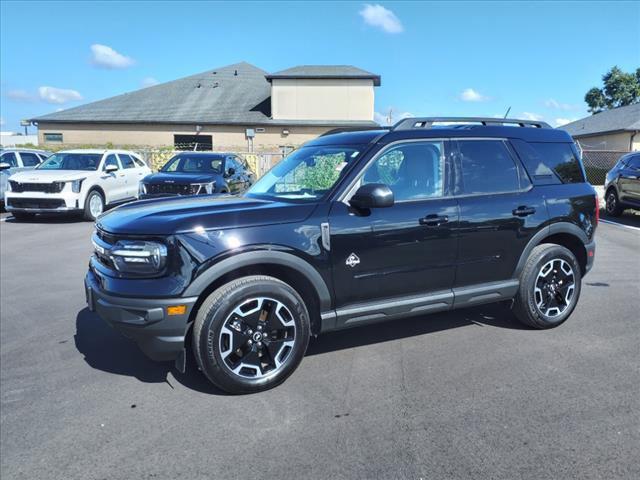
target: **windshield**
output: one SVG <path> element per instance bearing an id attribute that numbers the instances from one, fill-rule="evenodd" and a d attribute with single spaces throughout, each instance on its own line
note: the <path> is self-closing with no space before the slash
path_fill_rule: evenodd
<path id="1" fill-rule="evenodd" d="M 97 170 L 103 154 L 71 153 L 56 153 L 51 156 L 36 168 L 44 170 L 86 170 L 88 171 Z"/>
<path id="2" fill-rule="evenodd" d="M 333 146 L 312 146 L 300 148 L 281 161 L 261 178 L 247 191 L 247 195 L 252 196 L 285 199 L 292 199 L 313 201 L 321 198 L 333 187 L 340 177 L 341 172 L 348 163 L 354 161 L 361 152 L 361 147 L 354 145 L 349 147 Z"/>
<path id="3" fill-rule="evenodd" d="M 171 159 L 161 169 L 162 172 L 192 173 L 214 173 L 218 174 L 222 173 L 224 160 L 219 156 L 197 155 L 186 155 L 182 154 Z"/>

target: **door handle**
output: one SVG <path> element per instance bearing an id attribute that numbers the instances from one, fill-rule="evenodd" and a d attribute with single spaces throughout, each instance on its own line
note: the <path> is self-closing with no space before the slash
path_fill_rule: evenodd
<path id="1" fill-rule="evenodd" d="M 419 224 L 426 226 L 439 226 L 449 221 L 448 216 L 444 215 L 431 214 L 419 219 Z"/>
<path id="2" fill-rule="evenodd" d="M 535 208 L 531 207 L 524 206 L 520 206 L 515 209 L 511 212 L 514 216 L 525 217 L 529 215 L 535 214 L 536 210 Z"/>

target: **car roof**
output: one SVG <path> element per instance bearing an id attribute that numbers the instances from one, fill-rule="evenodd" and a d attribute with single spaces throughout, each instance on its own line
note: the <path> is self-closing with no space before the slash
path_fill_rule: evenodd
<path id="1" fill-rule="evenodd" d="M 195 156 L 211 156 L 222 157 L 236 154 L 224 152 L 204 151 L 181 151 L 175 154 L 175 156 L 187 155 L 187 154 Z"/>
<path id="2" fill-rule="evenodd" d="M 136 152 L 126 150 L 112 149 L 69 149 L 67 150 L 62 150 L 55 153 L 71 153 L 94 154 L 109 154 L 118 153 L 138 155 Z"/>
<path id="3" fill-rule="evenodd" d="M 8 147 L 10 148 L 5 148 L 0 151 L 0 153 L 11 152 L 19 152 L 34 153 L 47 154 L 51 154 L 51 152 L 43 150 L 37 149 L 24 148 L 14 147 Z"/>
<path id="4" fill-rule="evenodd" d="M 505 119 L 466 118 L 459 122 L 454 118 L 446 119 L 451 121 L 438 126 L 429 122 L 441 122 L 436 118 L 407 118 L 392 127 L 376 130 L 342 131 L 335 133 L 330 132 L 306 144 L 307 146 L 368 144 L 373 143 L 387 144 L 401 140 L 427 138 L 494 138 L 499 139 L 506 138 L 510 139 L 514 138 L 536 142 L 562 143 L 573 142 L 571 136 L 564 130 L 552 128 L 543 122 Z"/>

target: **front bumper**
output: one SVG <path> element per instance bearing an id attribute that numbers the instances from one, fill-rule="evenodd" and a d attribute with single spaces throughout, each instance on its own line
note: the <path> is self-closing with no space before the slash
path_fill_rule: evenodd
<path id="1" fill-rule="evenodd" d="M 190 314 L 198 297 L 157 299 L 149 298 L 128 298 L 110 295 L 101 288 L 100 279 L 95 273 L 90 270 L 85 277 L 85 291 L 88 308 L 125 336 L 134 340 L 145 354 L 152 359 L 158 361 L 175 360 L 184 351 L 185 336 L 189 321 Z M 167 307 L 177 305 L 186 305 L 186 313 L 178 315 L 171 315 L 167 314 Z"/>
<path id="2" fill-rule="evenodd" d="M 81 201 L 81 194 L 72 192 L 49 193 L 39 192 L 11 192 L 7 191 L 5 194 L 5 207 L 7 211 L 14 211 L 38 213 L 51 212 L 58 212 L 62 213 L 80 211 L 84 206 Z"/>

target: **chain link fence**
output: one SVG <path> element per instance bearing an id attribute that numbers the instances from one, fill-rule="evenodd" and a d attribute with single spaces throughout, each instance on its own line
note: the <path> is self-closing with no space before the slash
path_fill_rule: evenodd
<path id="1" fill-rule="evenodd" d="M 614 166 L 620 157 L 629 152 L 621 151 L 587 150 L 583 150 L 582 157 L 587 177 L 587 181 L 593 185 L 599 186 L 604 185 L 607 172 Z"/>

